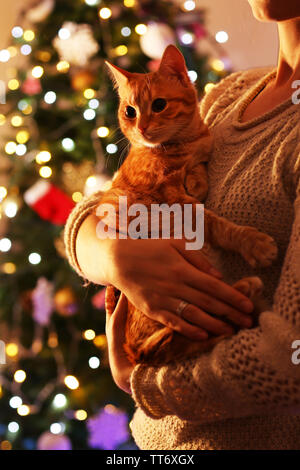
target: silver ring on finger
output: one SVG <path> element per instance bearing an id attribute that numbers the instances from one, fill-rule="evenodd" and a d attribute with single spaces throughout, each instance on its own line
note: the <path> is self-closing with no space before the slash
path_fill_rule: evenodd
<path id="1" fill-rule="evenodd" d="M 176 314 L 180 317 L 182 317 L 183 312 L 188 305 L 189 305 L 187 301 L 181 300 L 176 309 Z"/>

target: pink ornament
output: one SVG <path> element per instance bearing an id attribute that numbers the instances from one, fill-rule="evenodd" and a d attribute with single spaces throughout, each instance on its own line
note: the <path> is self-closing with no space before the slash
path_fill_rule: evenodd
<path id="1" fill-rule="evenodd" d="M 159 68 L 160 64 L 160 60 L 154 60 L 156 59 L 152 60 L 147 63 L 147 67 L 150 72 L 156 72 Z"/>
<path id="2" fill-rule="evenodd" d="M 197 39 L 202 39 L 206 37 L 207 35 L 207 33 L 203 25 L 196 23 L 195 23 L 192 25 L 194 33 Z"/>
<path id="3" fill-rule="evenodd" d="M 105 293 L 106 289 L 105 288 L 101 290 L 96 294 L 92 297 L 92 305 L 96 308 L 100 310 L 104 310 L 105 308 Z"/>
<path id="4" fill-rule="evenodd" d="M 40 93 L 42 89 L 41 86 L 39 79 L 33 77 L 29 77 L 23 82 L 22 87 L 22 91 L 26 94 L 32 96 L 30 95 L 34 95 Z"/>
<path id="5" fill-rule="evenodd" d="M 70 439 L 66 436 L 62 434 L 55 435 L 48 431 L 45 431 L 39 438 L 37 442 L 37 449 L 40 450 L 72 450 L 72 447 Z"/>

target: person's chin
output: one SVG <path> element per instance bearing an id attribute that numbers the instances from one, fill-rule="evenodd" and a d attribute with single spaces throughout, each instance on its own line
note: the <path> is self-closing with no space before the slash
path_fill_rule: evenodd
<path id="1" fill-rule="evenodd" d="M 292 19 L 296 17 L 292 11 L 284 13 L 284 9 L 280 6 L 275 4 L 271 1 L 263 0 L 248 0 L 250 5 L 252 9 L 253 14 L 256 19 L 261 22 L 281 22 L 286 21 Z"/>

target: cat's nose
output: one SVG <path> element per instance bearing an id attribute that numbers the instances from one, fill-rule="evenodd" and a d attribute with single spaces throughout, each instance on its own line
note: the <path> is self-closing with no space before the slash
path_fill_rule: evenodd
<path id="1" fill-rule="evenodd" d="M 146 132 L 147 126 L 145 125 L 138 125 L 138 130 L 142 133 L 140 134 L 144 134 Z"/>

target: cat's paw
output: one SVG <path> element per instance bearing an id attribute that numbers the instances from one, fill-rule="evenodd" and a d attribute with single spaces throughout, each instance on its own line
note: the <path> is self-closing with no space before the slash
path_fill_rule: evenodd
<path id="1" fill-rule="evenodd" d="M 252 227 L 247 227 L 246 230 L 245 238 L 242 240 L 241 253 L 245 260 L 254 268 L 259 265 L 265 267 L 269 266 L 273 261 L 277 257 L 278 251 L 276 243 L 272 237 L 263 233 Z"/>
<path id="2" fill-rule="evenodd" d="M 233 287 L 237 290 L 242 293 L 246 296 L 250 298 L 250 299 L 255 297 L 253 296 L 261 295 L 263 291 L 264 285 L 262 281 L 259 277 L 255 276 L 250 276 L 252 277 L 246 277 L 241 279 L 231 286 Z"/>
<path id="3" fill-rule="evenodd" d="M 185 183 L 185 187 L 186 191 L 189 195 L 194 197 L 201 201 L 202 201 L 206 198 L 208 191 L 208 185 L 206 181 L 199 181 L 199 180 L 195 175 L 191 174 L 190 174 L 186 176 Z"/>

